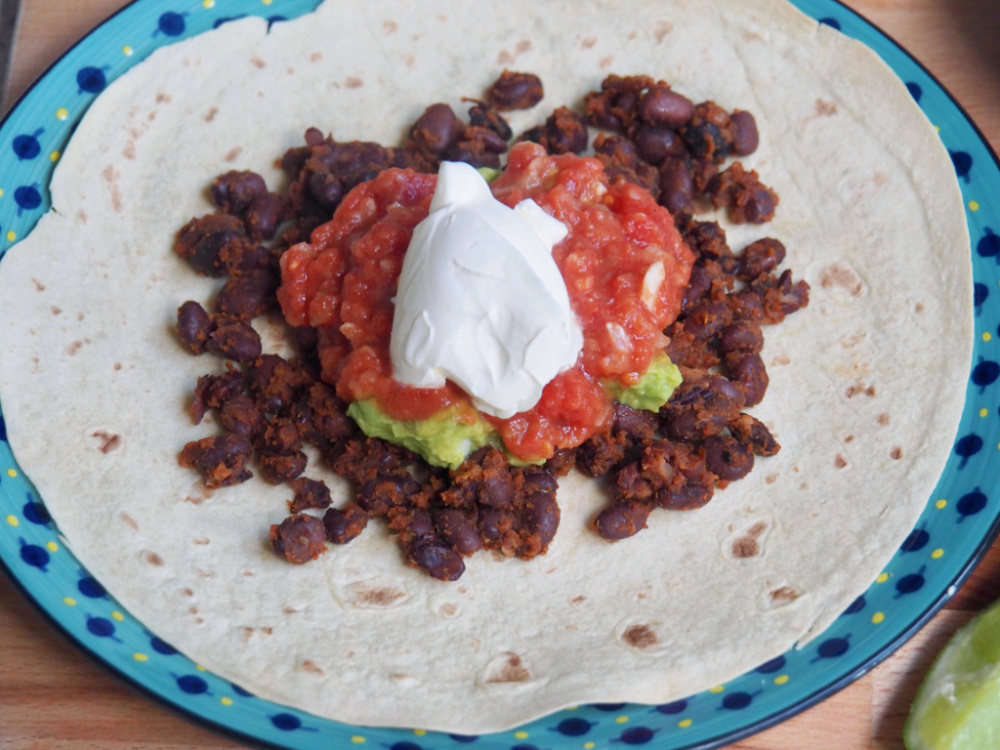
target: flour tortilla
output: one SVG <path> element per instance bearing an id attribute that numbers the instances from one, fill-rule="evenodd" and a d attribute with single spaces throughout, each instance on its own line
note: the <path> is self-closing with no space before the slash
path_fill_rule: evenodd
<path id="1" fill-rule="evenodd" d="M 0 391 L 11 444 L 75 554 L 129 612 L 198 663 L 266 698 L 353 724 L 421 727 L 467 733 L 498 731 L 575 703 L 626 701 L 661 703 L 725 682 L 819 633 L 867 587 L 910 531 L 946 462 L 962 408 L 973 338 L 969 241 L 954 171 L 936 134 L 896 77 L 871 51 L 776 0 L 538 2 L 522 0 L 477 2 L 383 0 L 376 3 L 329 3 L 300 21 L 272 25 L 250 18 L 161 50 L 108 88 L 92 106 L 63 156 L 52 182 L 53 210 L 0 263 Z M 561 526 L 548 554 L 529 563 L 476 554 L 459 583 L 441 583 L 405 566 L 398 547 L 377 523 L 356 541 L 300 568 L 279 560 L 267 547 L 266 528 L 286 516 L 290 491 L 255 481 L 208 495 L 175 458 L 183 443 L 207 434 L 184 416 L 195 378 L 219 361 L 185 354 L 172 333 L 177 307 L 187 299 L 209 300 L 219 282 L 196 277 L 170 250 L 175 233 L 189 218 L 212 211 L 205 187 L 222 170 L 254 169 L 279 186 L 274 160 L 313 124 L 337 137 L 394 143 L 428 103 L 480 95 L 504 67 L 540 74 L 547 96 L 534 110 L 511 117 L 516 130 L 538 123 L 558 104 L 575 105 L 610 72 L 661 77 L 691 98 L 754 112 L 762 135 L 758 151 L 744 161 L 781 195 L 777 216 L 769 226 L 726 227 L 735 249 L 761 236 L 778 236 L 789 248 L 787 264 L 813 285 L 811 305 L 765 335 L 771 390 L 754 413 L 773 429 L 784 448 L 697 512 L 652 514 L 647 531 L 611 546 L 587 528 L 604 499 L 596 484 L 574 474 L 560 481 Z M 349 488 L 316 464 L 311 467 L 345 503 Z M 276 327 L 262 325 L 266 341 L 275 346 Z"/>

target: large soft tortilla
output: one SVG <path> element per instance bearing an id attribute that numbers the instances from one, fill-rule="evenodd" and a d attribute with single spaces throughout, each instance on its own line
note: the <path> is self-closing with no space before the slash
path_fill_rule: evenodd
<path id="1" fill-rule="evenodd" d="M 471 733 L 499 730 L 580 701 L 664 702 L 724 682 L 820 632 L 870 583 L 912 527 L 946 462 L 962 408 L 972 340 L 970 246 L 954 172 L 937 136 L 899 81 L 871 51 L 776 0 L 605 2 L 386 0 L 376 3 L 329 3 L 301 21 L 273 25 L 251 18 L 161 50 L 106 89 L 81 123 L 52 180 L 53 210 L 0 263 L 0 393 L 12 447 L 80 561 L 144 624 L 202 665 L 264 697 L 350 723 L 434 728 Z M 460 582 L 445 584 L 405 566 L 397 546 L 377 524 L 356 541 L 300 568 L 279 560 L 266 545 L 266 528 L 286 515 L 290 491 L 255 481 L 208 495 L 176 460 L 180 446 L 213 428 L 191 426 L 184 412 L 196 377 L 221 362 L 184 353 L 171 331 L 179 304 L 188 299 L 209 300 L 218 282 L 197 277 L 170 250 L 176 232 L 190 217 L 212 211 L 205 189 L 214 174 L 247 167 L 280 184 L 274 161 L 313 124 L 341 138 L 397 142 L 406 126 L 431 102 L 479 95 L 504 67 L 536 72 L 546 84 L 546 98 L 535 109 L 512 118 L 516 129 L 538 123 L 558 104 L 575 104 L 608 73 L 646 73 L 667 80 L 688 96 L 754 112 L 761 130 L 760 149 L 746 160 L 782 197 L 772 224 L 731 228 L 733 247 L 767 234 L 786 242 L 789 266 L 813 285 L 811 305 L 765 335 L 771 390 L 754 413 L 772 427 L 784 448 L 699 511 L 652 514 L 647 531 L 611 546 L 586 526 L 604 500 L 597 486 L 575 474 L 561 481 L 562 523 L 548 555 L 530 562 L 476 554 Z M 314 463 L 308 473 L 325 478 L 343 503 L 349 489 Z"/>

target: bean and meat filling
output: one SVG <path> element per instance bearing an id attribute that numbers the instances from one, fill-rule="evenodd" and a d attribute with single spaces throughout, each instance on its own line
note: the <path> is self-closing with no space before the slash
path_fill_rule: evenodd
<path id="1" fill-rule="evenodd" d="M 808 285 L 780 268 L 787 252 L 779 240 L 765 236 L 734 253 L 718 223 L 696 219 L 696 214 L 723 208 L 733 223 L 764 224 L 774 216 L 779 196 L 739 162 L 726 160 L 754 153 L 760 138 L 751 112 L 727 111 L 710 101 L 695 103 L 650 76 L 611 76 L 585 97 L 582 113 L 558 106 L 544 122 L 515 138 L 501 112 L 534 106 L 543 98 L 542 81 L 530 74 L 505 71 L 480 100 L 471 98 L 466 122 L 446 104 L 431 104 L 409 129 L 403 146 L 390 147 L 368 142 L 339 142 L 314 127 L 305 131 L 305 145 L 289 150 L 280 161 L 290 183 L 285 195 L 269 190 L 260 174 L 232 171 L 217 177 L 210 188 L 217 211 L 192 220 L 179 231 L 174 250 L 199 274 L 226 279 L 208 307 L 188 300 L 177 311 L 177 332 L 181 345 L 194 356 L 208 352 L 226 359 L 226 371 L 198 378 L 189 412 L 197 424 L 211 411 L 222 432 L 187 444 L 178 455 L 181 465 L 198 472 L 209 488 L 231 486 L 255 476 L 290 489 L 289 517 L 270 528 L 269 537 L 278 556 L 302 564 L 358 537 L 372 518 L 381 519 L 396 536 L 407 562 L 439 580 L 457 580 L 466 568 L 463 559 L 482 549 L 526 560 L 545 553 L 558 528 L 557 478 L 575 469 L 603 483 L 609 502 L 593 521 L 594 532 L 612 542 L 642 531 L 654 509 L 687 510 L 704 506 L 718 489 L 749 474 L 756 458 L 774 455 L 781 448 L 766 426 L 745 411 L 763 399 L 769 380 L 761 354 L 764 326 L 775 325 L 808 303 Z M 498 169 L 513 140 L 537 142 L 549 155 L 579 154 L 591 145 L 609 183 L 638 185 L 670 213 L 694 260 L 676 319 L 662 331 L 666 353 L 682 374 L 683 382 L 656 413 L 615 402 L 601 430 L 536 465 L 512 465 L 508 454 L 491 445 L 474 451 L 457 469 L 440 468 L 392 442 L 365 436 L 346 414 L 346 403 L 324 376 L 331 333 L 305 324 L 288 329 L 297 354 L 288 359 L 264 351 L 252 320 L 277 310 L 282 255 L 326 224 L 351 190 L 391 168 L 434 174 L 445 159 Z M 353 485 L 353 501 L 335 508 L 325 482 L 307 477 L 309 445 L 324 465 Z M 335 271 L 321 283 L 344 283 Z"/>

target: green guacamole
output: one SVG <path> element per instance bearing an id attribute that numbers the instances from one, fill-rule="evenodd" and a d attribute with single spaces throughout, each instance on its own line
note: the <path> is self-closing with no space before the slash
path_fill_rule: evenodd
<path id="1" fill-rule="evenodd" d="M 502 449 L 502 442 L 497 431 L 474 410 L 466 407 L 453 406 L 442 410 L 429 419 L 401 421 L 386 415 L 372 399 L 350 403 L 346 412 L 359 426 L 367 436 L 381 438 L 397 444 L 422 455 L 430 464 L 456 469 L 471 452 L 489 443 Z"/>
<path id="2" fill-rule="evenodd" d="M 651 363 L 647 371 L 634 386 L 625 388 L 619 383 L 608 381 L 604 383 L 605 389 L 619 402 L 629 407 L 651 411 L 658 411 L 667 401 L 682 381 L 681 373 L 666 354 L 661 353 Z"/>
<path id="3" fill-rule="evenodd" d="M 454 406 L 445 409 L 426 420 L 397 420 L 385 414 L 372 399 L 350 403 L 347 413 L 367 436 L 385 439 L 420 454 L 432 465 L 455 469 L 475 450 L 487 444 L 504 450 L 503 442 L 496 430 L 474 410 L 468 407 Z M 648 370 L 636 384 L 628 388 L 611 381 L 603 383 L 604 387 L 617 401 L 633 408 L 658 412 L 682 381 L 680 371 L 664 353 L 653 360 Z M 507 455 L 513 465 L 521 465 L 525 463 Z"/>

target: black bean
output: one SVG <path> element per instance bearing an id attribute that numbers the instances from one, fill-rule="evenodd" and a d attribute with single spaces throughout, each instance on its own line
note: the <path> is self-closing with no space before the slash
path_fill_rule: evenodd
<path id="1" fill-rule="evenodd" d="M 731 379 L 737 383 L 744 395 L 744 406 L 753 406 L 761 401 L 766 391 L 769 380 L 763 361 L 757 353 L 738 351 L 725 356 L 724 361 Z"/>
<path id="2" fill-rule="evenodd" d="M 588 132 L 586 122 L 583 116 L 565 107 L 559 107 L 547 120 L 544 127 L 543 144 L 551 154 L 580 153 L 588 146 Z"/>
<path id="3" fill-rule="evenodd" d="M 212 199 L 223 212 L 230 214 L 243 214 L 256 197 L 267 193 L 267 188 L 265 182 L 261 176 L 251 171 L 229 171 L 215 179 L 211 188 Z"/>
<path id="4" fill-rule="evenodd" d="M 457 141 L 462 129 L 462 124 L 448 104 L 442 103 L 436 103 L 427 107 L 412 127 L 410 131 L 410 145 L 418 150 L 431 154 L 442 155 Z"/>
<path id="5" fill-rule="evenodd" d="M 773 218 L 775 211 L 775 202 L 774 195 L 769 189 L 764 186 L 760 186 L 753 190 L 750 198 L 742 208 L 747 221 L 757 224 L 765 223 Z"/>
<path id="6" fill-rule="evenodd" d="M 193 219 L 179 231 L 175 252 L 187 261 L 198 273 L 216 278 L 225 275 L 226 269 L 223 254 L 234 254 L 233 246 L 241 244 L 249 246 L 243 221 L 238 217 L 225 214 L 215 214 Z"/>
<path id="7" fill-rule="evenodd" d="M 742 280 L 750 281 L 773 270 L 784 260 L 786 253 L 785 247 L 779 240 L 771 238 L 763 238 L 752 243 L 745 248 L 739 257 L 738 275 Z"/>
<path id="8" fill-rule="evenodd" d="M 259 335 L 248 322 L 237 319 L 233 319 L 219 315 L 216 321 L 216 327 L 206 343 L 206 351 L 240 362 L 250 362 L 261 355 L 262 347 Z"/>
<path id="9" fill-rule="evenodd" d="M 411 562 L 432 577 L 444 581 L 455 581 L 464 573 L 465 566 L 460 555 L 435 536 L 419 536 L 409 546 L 407 553 Z"/>
<path id="10" fill-rule="evenodd" d="M 749 112 L 736 110 L 730 116 L 733 127 L 733 143 L 731 148 L 733 155 L 744 156 L 751 154 L 757 149 L 759 142 L 759 136 L 754 116 Z"/>
<path id="11" fill-rule="evenodd" d="M 712 122 L 707 120 L 703 120 L 686 128 L 682 132 L 682 137 L 692 157 L 699 160 L 704 160 L 710 163 L 722 162 L 728 153 L 729 145 L 720 128 Z"/>
<path id="12" fill-rule="evenodd" d="M 648 163 L 658 165 L 670 156 L 683 156 L 685 152 L 684 143 L 673 129 L 644 124 L 637 129 L 634 136 L 635 146 L 639 156 Z"/>
<path id="13" fill-rule="evenodd" d="M 248 466 L 252 456 L 252 445 L 245 437 L 229 433 L 218 436 L 210 437 L 187 443 L 179 455 L 179 462 L 182 467 L 194 469 L 200 473 L 207 487 L 214 488 L 233 485 L 245 481 L 253 476 Z"/>
<path id="14" fill-rule="evenodd" d="M 694 113 L 694 105 L 689 99 L 673 91 L 668 86 L 654 85 L 641 95 L 637 104 L 637 111 L 640 119 L 649 124 L 674 128 L 680 128 L 688 122 Z"/>
<path id="15" fill-rule="evenodd" d="M 280 283 L 279 276 L 269 269 L 251 271 L 229 278 L 219 292 L 215 300 L 215 308 L 216 312 L 237 317 L 252 318 L 262 314 L 276 304 L 275 293 Z"/>
<path id="16" fill-rule="evenodd" d="M 264 454 L 260 456 L 259 461 L 261 476 L 264 481 L 270 484 L 277 485 L 294 479 L 301 475 L 307 464 L 307 457 L 302 451 L 292 453 L 275 455 L 276 454 Z"/>
<path id="17" fill-rule="evenodd" d="M 728 481 L 735 481 L 744 477 L 752 470 L 754 463 L 754 456 L 742 443 L 732 437 L 721 435 L 717 435 L 708 438 L 703 444 L 706 468 L 721 480 Z"/>
<path id="18" fill-rule="evenodd" d="M 692 308 L 711 287 L 712 277 L 710 273 L 703 267 L 697 264 L 692 267 L 689 283 L 685 291 L 682 306 L 682 312 L 686 312 Z"/>
<path id="19" fill-rule="evenodd" d="M 342 201 L 344 190 L 340 180 L 332 172 L 318 171 L 311 174 L 309 178 L 309 192 L 319 205 L 328 210 L 333 210 Z"/>
<path id="20" fill-rule="evenodd" d="M 630 537 L 645 527 L 646 521 L 653 507 L 648 504 L 633 500 L 624 500 L 607 507 L 600 512 L 595 520 L 595 526 L 601 537 L 609 541 L 616 541 Z"/>
<path id="21" fill-rule="evenodd" d="M 275 454 L 283 454 L 297 452 L 301 447 L 301 440 L 298 429 L 291 421 L 284 418 L 272 419 L 264 430 L 261 447 L 265 452 Z"/>
<path id="22" fill-rule="evenodd" d="M 694 186 L 691 171 L 681 158 L 667 158 L 661 167 L 659 180 L 660 192 L 659 203 L 665 207 L 673 214 L 690 213 L 692 208 L 692 202 L 694 195 Z"/>
<path id="23" fill-rule="evenodd" d="M 198 355 L 203 353 L 213 326 L 210 316 L 198 302 L 188 300 L 178 308 L 177 319 L 177 331 L 181 343 L 190 353 Z"/>
<path id="24" fill-rule="evenodd" d="M 532 535 L 537 535 L 542 551 L 546 548 L 553 538 L 557 530 L 560 518 L 560 513 L 558 505 L 554 496 L 543 492 L 533 492 L 525 498 L 521 515 L 523 529 Z"/>
<path id="25" fill-rule="evenodd" d="M 245 221 L 248 233 L 253 239 L 269 240 L 274 237 L 287 212 L 287 205 L 284 198 L 275 193 L 266 193 L 255 198 L 250 204 L 246 212 Z"/>
<path id="26" fill-rule="evenodd" d="M 722 355 L 739 350 L 747 351 L 756 353 L 760 351 L 763 345 L 763 336 L 760 326 L 755 322 L 743 320 L 738 320 L 724 329 L 719 336 L 719 350 Z"/>
<path id="27" fill-rule="evenodd" d="M 434 509 L 432 513 L 436 531 L 451 549 L 464 556 L 470 555 L 482 548 L 483 543 L 476 525 L 475 515 L 456 508 L 440 507 Z"/>
<path id="28" fill-rule="evenodd" d="M 269 534 L 275 552 L 288 561 L 297 564 L 303 564 L 316 558 L 326 550 L 326 532 L 322 519 L 306 514 L 297 514 L 287 518 L 278 525 L 272 525 Z"/>
<path id="29" fill-rule="evenodd" d="M 361 508 L 373 516 L 385 516 L 394 508 L 406 505 L 409 498 L 420 491 L 420 485 L 409 475 L 379 475 L 365 481 L 358 490 L 356 501 Z"/>
<path id="30" fill-rule="evenodd" d="M 484 127 L 490 129 L 498 135 L 505 141 L 509 141 L 512 137 L 513 133 L 507 121 L 494 109 L 484 102 L 480 102 L 476 101 L 474 105 L 469 111 L 469 118 L 471 126 Z"/>
<path id="31" fill-rule="evenodd" d="M 346 544 L 359 536 L 366 526 L 368 521 L 368 516 L 360 507 L 352 503 L 341 509 L 329 508 L 324 515 L 323 520 L 327 538 L 334 544 Z"/>
<path id="32" fill-rule="evenodd" d="M 698 303 L 687 313 L 684 319 L 685 331 L 697 339 L 708 339 L 714 337 L 732 321 L 732 315 L 726 304 L 721 301 L 706 300 Z"/>
<path id="33" fill-rule="evenodd" d="M 543 88 L 541 80 L 535 74 L 513 72 L 504 70 L 500 77 L 490 87 L 487 92 L 487 98 L 492 105 L 499 110 L 526 109 L 536 105 L 543 97 Z"/>
<path id="34" fill-rule="evenodd" d="M 263 417 L 250 397 L 240 392 L 224 400 L 219 411 L 219 417 L 221 425 L 226 431 L 231 432 L 252 440 L 256 437 L 262 426 Z"/>

